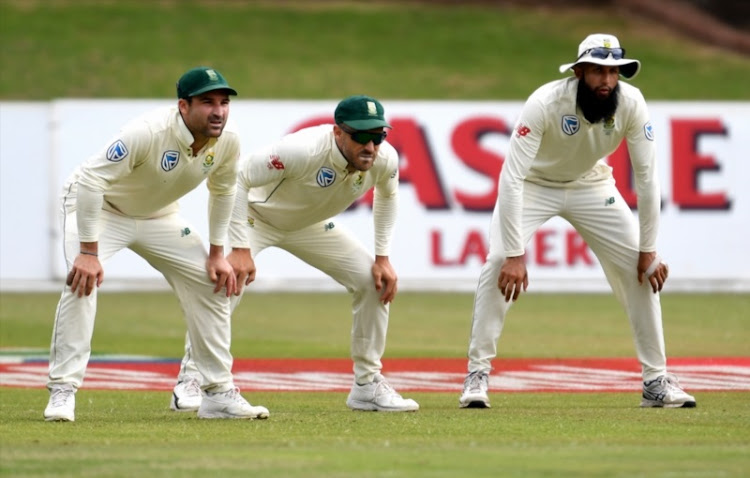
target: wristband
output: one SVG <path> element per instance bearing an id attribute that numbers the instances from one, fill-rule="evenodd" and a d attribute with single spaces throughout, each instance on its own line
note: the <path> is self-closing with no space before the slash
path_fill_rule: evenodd
<path id="1" fill-rule="evenodd" d="M 80 251 L 80 254 L 86 255 L 90 255 L 93 256 L 98 257 L 98 253 L 91 252 L 85 251 Z"/>
<path id="2" fill-rule="evenodd" d="M 651 277 L 657 268 L 660 263 L 662 262 L 662 258 L 658 255 L 656 255 L 655 259 L 654 259 L 645 272 L 646 277 L 649 278 Z"/>

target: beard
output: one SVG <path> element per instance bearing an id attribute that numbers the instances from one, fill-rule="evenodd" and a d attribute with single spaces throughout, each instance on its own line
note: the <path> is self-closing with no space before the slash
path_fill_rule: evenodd
<path id="1" fill-rule="evenodd" d="M 619 84 L 615 86 L 607 98 L 602 99 L 597 96 L 594 90 L 588 87 L 585 81 L 585 77 L 581 77 L 578 84 L 577 93 L 577 104 L 581 109 L 586 119 L 592 124 L 613 116 L 617 108 L 618 102 Z"/>

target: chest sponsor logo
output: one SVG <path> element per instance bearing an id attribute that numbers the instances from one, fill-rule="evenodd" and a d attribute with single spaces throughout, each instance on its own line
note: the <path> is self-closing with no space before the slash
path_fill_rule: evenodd
<path id="1" fill-rule="evenodd" d="M 116 140 L 107 150 L 106 156 L 109 161 L 114 162 L 118 162 L 125 158 L 128 154 L 128 150 L 125 145 L 121 140 Z"/>
<path id="2" fill-rule="evenodd" d="M 331 168 L 323 167 L 318 171 L 316 179 L 319 186 L 323 187 L 327 187 L 331 185 L 335 182 L 336 174 Z"/>
<path id="3" fill-rule="evenodd" d="M 654 141 L 654 132 L 652 124 L 648 121 L 644 126 L 644 133 L 646 138 L 650 141 Z"/>
<path id="4" fill-rule="evenodd" d="M 168 172 L 175 168 L 178 165 L 180 153 L 177 151 L 165 151 L 161 160 L 161 167 L 164 171 Z"/>
<path id="5" fill-rule="evenodd" d="M 577 116 L 573 115 L 564 115 L 562 118 L 562 124 L 561 122 L 562 131 L 567 135 L 573 135 L 579 131 L 580 126 L 580 122 Z"/>

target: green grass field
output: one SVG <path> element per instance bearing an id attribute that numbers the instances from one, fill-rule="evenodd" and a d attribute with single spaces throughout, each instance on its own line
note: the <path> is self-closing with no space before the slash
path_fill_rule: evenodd
<path id="1" fill-rule="evenodd" d="M 750 78 L 750 58 L 699 44 L 688 36 L 675 34 L 658 23 L 623 14 L 613 6 L 584 9 L 541 8 L 525 5 L 509 7 L 427 5 L 423 2 L 333 1 L 230 1 L 186 0 L 175 1 L 125 0 L 104 2 L 92 0 L 0 0 L 0 61 L 6 73 L 0 76 L 0 99 L 48 99 L 62 97 L 173 98 L 175 80 L 189 67 L 205 63 L 220 69 L 240 93 L 239 98 L 339 98 L 363 92 L 384 99 L 524 99 L 541 84 L 561 77 L 557 67 L 574 59 L 578 45 L 588 33 L 607 32 L 618 35 L 629 55 L 642 61 L 644 71 L 632 82 L 642 89 L 647 99 L 706 99 L 727 100 L 750 99 L 750 94 L 741 78 Z"/>
<path id="2" fill-rule="evenodd" d="M 250 400 L 271 409 L 270 420 L 249 422 L 199 421 L 194 415 L 169 412 L 167 392 L 91 391 L 84 387 L 77 395 L 76 423 L 46 423 L 40 418 L 48 396 L 45 389 L 0 388 L 0 476 L 65 476 L 78 477 L 175 476 L 187 473 L 234 473 L 244 476 L 319 477 L 590 476 L 652 476 L 741 477 L 750 469 L 750 405 L 747 392 L 698 392 L 698 408 L 681 410 L 639 409 L 639 390 L 629 393 L 493 394 L 492 410 L 458 410 L 456 393 L 408 393 L 420 402 L 421 411 L 411 414 L 356 413 L 345 408 L 345 393 L 251 393 Z M 634 352 L 625 314 L 610 295 L 529 294 L 521 299 L 510 314 L 500 344 L 501 357 L 632 357 Z M 247 295 L 234 316 L 234 353 L 236 357 L 348 357 L 349 295 L 265 293 Z M 93 348 L 98 352 L 180 357 L 184 328 L 176 300 L 168 293 L 101 293 Z M 665 294 L 662 298 L 669 356 L 747 356 L 749 294 L 703 295 Z M 461 357 L 465 355 L 472 298 L 469 294 L 403 293 L 394 302 L 386 357 Z M 49 344 L 56 294 L 5 294 L 0 294 L 0 346 L 42 348 Z"/>

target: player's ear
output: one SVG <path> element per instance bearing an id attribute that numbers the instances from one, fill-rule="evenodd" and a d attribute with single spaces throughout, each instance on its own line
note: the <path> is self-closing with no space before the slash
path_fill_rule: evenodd
<path id="1" fill-rule="evenodd" d="M 178 108 L 180 112 L 180 113 L 185 114 L 188 112 L 190 100 L 191 99 L 187 99 L 182 98 L 178 99 Z"/>
<path id="2" fill-rule="evenodd" d="M 334 135 L 336 138 L 340 138 L 344 133 L 344 132 L 338 125 L 334 124 L 333 127 Z"/>

